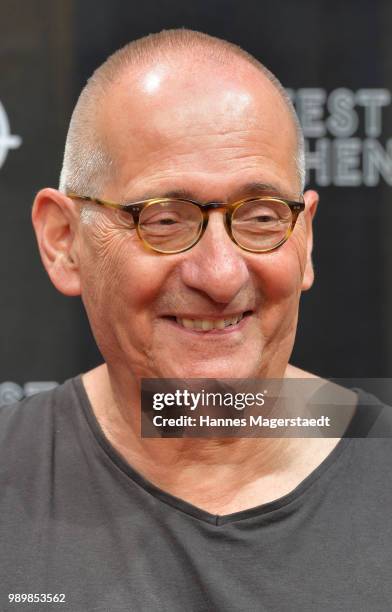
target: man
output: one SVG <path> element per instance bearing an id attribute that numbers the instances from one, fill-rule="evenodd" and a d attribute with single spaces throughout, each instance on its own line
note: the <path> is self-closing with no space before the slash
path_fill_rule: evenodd
<path id="1" fill-rule="evenodd" d="M 193 31 L 167 31 L 135 42 L 116 53 L 97 70 L 82 93 L 70 124 L 59 191 L 47 188 L 38 193 L 32 212 L 42 260 L 55 287 L 67 296 L 81 295 L 105 364 L 53 390 L 1 411 L 2 511 L 2 609 L 14 608 L 8 593 L 43 594 L 38 603 L 25 603 L 26 609 L 56 609 L 61 596 L 63 609 L 79 611 L 118 611 L 389 610 L 392 592 L 389 577 L 392 496 L 384 468 L 391 459 L 390 443 L 329 438 L 185 439 L 146 439 L 140 437 L 140 386 L 142 378 L 301 378 L 313 376 L 288 365 L 295 335 L 300 294 L 312 286 L 312 222 L 319 196 L 313 191 L 303 192 L 303 140 L 295 114 L 280 83 L 253 58 L 231 44 Z"/>

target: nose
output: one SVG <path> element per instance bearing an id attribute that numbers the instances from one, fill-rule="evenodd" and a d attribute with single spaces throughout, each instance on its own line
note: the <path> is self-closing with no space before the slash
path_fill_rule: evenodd
<path id="1" fill-rule="evenodd" d="M 181 276 L 183 281 L 187 286 L 206 294 L 209 298 L 217 303 L 230 303 L 249 281 L 249 272 L 246 260 L 246 252 L 242 250 L 230 239 L 224 224 L 224 215 L 222 211 L 214 210 L 209 213 L 208 225 L 202 238 L 194 247 L 185 253 L 181 268 Z"/>

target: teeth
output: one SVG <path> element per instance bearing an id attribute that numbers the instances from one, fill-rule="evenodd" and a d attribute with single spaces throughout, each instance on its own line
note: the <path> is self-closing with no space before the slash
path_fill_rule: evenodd
<path id="1" fill-rule="evenodd" d="M 212 321 L 211 321 L 204 320 L 203 319 L 201 329 L 202 327 L 203 331 L 207 331 L 213 328 L 213 326 L 214 326 Z"/>
<path id="2" fill-rule="evenodd" d="M 196 329 L 204 332 L 209 331 L 213 329 L 223 329 L 230 326 L 235 325 L 241 321 L 243 317 L 243 314 L 226 319 L 214 320 L 191 319 L 181 318 L 176 317 L 176 320 L 178 324 L 188 329 Z"/>
<path id="3" fill-rule="evenodd" d="M 193 324 L 192 320 L 188 319 L 182 319 L 181 321 L 183 326 L 186 328 L 193 328 Z M 179 321 L 177 318 L 177 322 Z"/>

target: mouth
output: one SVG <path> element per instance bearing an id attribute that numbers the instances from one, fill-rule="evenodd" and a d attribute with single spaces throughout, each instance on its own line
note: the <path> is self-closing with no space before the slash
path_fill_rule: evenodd
<path id="1" fill-rule="evenodd" d="M 192 318 L 184 317 L 166 316 L 165 318 L 173 322 L 182 328 L 193 332 L 204 333 L 212 332 L 233 331 L 239 328 L 241 323 L 244 319 L 253 313 L 250 311 L 245 311 L 240 313 L 220 318 Z"/>

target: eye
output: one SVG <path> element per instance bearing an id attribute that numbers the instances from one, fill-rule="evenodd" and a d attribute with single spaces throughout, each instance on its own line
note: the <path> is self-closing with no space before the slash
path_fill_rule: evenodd
<path id="1" fill-rule="evenodd" d="M 178 223 L 179 221 L 178 215 L 173 214 L 175 213 L 163 212 L 165 213 L 159 213 L 150 215 L 143 215 L 143 225 L 154 225 L 152 224 L 161 225 L 172 225 Z"/>
<path id="2" fill-rule="evenodd" d="M 264 225 L 277 225 L 277 224 L 290 222 L 291 218 L 291 212 L 289 207 L 284 202 L 277 200 L 255 200 L 244 203 L 236 210 L 233 217 L 237 223 L 248 223 Z"/>
<path id="3" fill-rule="evenodd" d="M 172 235 L 186 232 L 191 233 L 196 227 L 196 231 L 202 219 L 199 209 L 190 202 L 178 200 L 166 200 L 153 203 L 145 207 L 140 214 L 139 223 L 139 229 L 149 235 Z"/>
<path id="4" fill-rule="evenodd" d="M 155 221 L 163 225 L 171 225 L 176 223 L 178 222 L 174 219 L 166 218 L 162 219 L 161 219 L 157 221 Z"/>
<path id="5" fill-rule="evenodd" d="M 265 223 L 277 221 L 278 219 L 279 218 L 270 214 L 257 214 L 259 215 L 252 216 L 249 220 Z"/>

